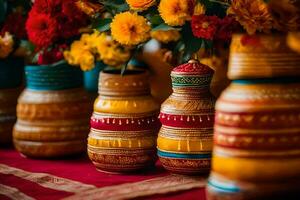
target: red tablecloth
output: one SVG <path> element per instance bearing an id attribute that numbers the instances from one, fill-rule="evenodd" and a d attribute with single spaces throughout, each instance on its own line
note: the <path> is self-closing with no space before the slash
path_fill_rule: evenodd
<path id="1" fill-rule="evenodd" d="M 205 179 L 200 177 L 191 177 L 169 174 L 157 163 L 156 169 L 131 175 L 109 174 L 97 171 L 93 165 L 86 156 L 57 160 L 41 160 L 31 159 L 23 157 L 13 149 L 0 149 L 0 199 L 20 199 L 24 200 L 39 199 L 48 200 L 65 199 L 103 199 L 107 200 L 112 199 L 137 198 L 142 199 L 190 199 L 205 200 L 205 194 L 204 189 L 205 183 Z"/>

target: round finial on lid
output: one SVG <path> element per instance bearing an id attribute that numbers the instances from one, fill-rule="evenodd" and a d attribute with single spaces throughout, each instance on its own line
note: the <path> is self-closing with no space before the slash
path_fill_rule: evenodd
<path id="1" fill-rule="evenodd" d="M 184 64 L 177 66 L 179 67 L 174 68 L 171 74 L 173 75 L 180 74 L 181 76 L 184 75 L 188 75 L 186 76 L 193 75 L 200 75 L 198 76 L 206 75 L 210 75 L 212 76 L 214 72 L 211 68 L 206 65 L 200 63 L 199 61 L 193 59 L 189 61 L 187 61 L 189 62 Z"/>

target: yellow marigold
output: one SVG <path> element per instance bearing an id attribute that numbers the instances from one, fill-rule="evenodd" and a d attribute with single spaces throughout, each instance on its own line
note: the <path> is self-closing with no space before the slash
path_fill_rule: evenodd
<path id="1" fill-rule="evenodd" d="M 84 71 L 94 68 L 94 63 L 95 61 L 94 56 L 91 51 L 90 48 L 90 46 L 83 40 L 77 40 L 79 41 L 74 41 L 71 45 L 70 51 L 66 51 L 64 52 L 64 56 L 67 62 L 72 65 L 80 65 L 81 69 Z M 86 35 L 82 38 L 87 37 L 87 35 Z"/>
<path id="2" fill-rule="evenodd" d="M 151 37 L 161 42 L 166 43 L 173 41 L 177 41 L 180 37 L 180 35 L 179 31 L 175 30 L 169 30 L 165 31 L 161 30 L 157 30 L 155 31 L 151 31 Z"/>
<path id="3" fill-rule="evenodd" d="M 300 1 L 282 0 L 271 0 L 268 4 L 271 10 L 274 20 L 274 27 L 279 30 L 287 32 L 290 31 L 296 31 L 300 29 Z"/>
<path id="4" fill-rule="evenodd" d="M 118 14 L 114 17 L 114 18 L 111 24 L 111 33 L 113 38 L 121 44 L 124 45 L 136 45 L 140 43 L 144 42 L 148 39 L 150 35 L 149 33 L 151 28 L 144 17 L 138 15 L 135 13 L 126 12 Z"/>
<path id="5" fill-rule="evenodd" d="M 232 0 L 231 6 L 229 7 L 228 12 L 229 15 L 233 15 L 238 22 L 244 27 L 249 34 L 253 34 L 257 31 L 264 32 L 269 32 L 273 27 L 273 19 L 270 11 L 267 4 L 262 0 Z"/>
<path id="6" fill-rule="evenodd" d="M 145 10 L 152 6 L 156 3 L 156 0 L 126 0 L 126 1 L 129 5 L 131 9 L 135 10 L 139 10 L 140 11 Z"/>
<path id="7" fill-rule="evenodd" d="M 0 36 L 0 58 L 2 59 L 7 57 L 13 50 L 14 43 L 12 35 L 10 35 L 7 31 L 4 36 Z"/>
<path id="8" fill-rule="evenodd" d="M 184 24 L 185 22 L 186 21 L 191 19 L 190 13 L 189 10 L 189 0 L 161 0 L 158 8 L 160 15 L 165 22 L 167 24 L 173 26 L 180 26 Z"/>
<path id="9" fill-rule="evenodd" d="M 205 6 L 203 4 L 199 3 L 197 3 L 194 9 L 194 11 L 193 15 L 200 15 L 205 14 L 206 10 Z"/>
<path id="10" fill-rule="evenodd" d="M 118 42 L 115 41 L 109 36 L 104 33 L 100 34 L 97 40 L 96 45 L 99 57 L 99 59 L 103 61 L 106 64 L 112 66 L 118 66 L 125 63 L 126 62 L 130 59 L 130 52 L 129 48 L 121 46 Z"/>

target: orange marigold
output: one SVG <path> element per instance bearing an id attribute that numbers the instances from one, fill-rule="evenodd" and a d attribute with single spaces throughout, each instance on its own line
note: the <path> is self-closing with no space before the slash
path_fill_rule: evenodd
<path id="1" fill-rule="evenodd" d="M 180 31 L 174 30 L 165 30 L 167 31 L 161 30 L 157 30 L 155 31 L 151 31 L 151 37 L 163 43 L 167 43 L 173 41 L 177 41 L 180 37 L 181 36 L 179 32 Z"/>
<path id="2" fill-rule="evenodd" d="M 135 10 L 139 10 L 140 11 L 145 10 L 152 6 L 156 3 L 156 0 L 126 0 L 126 1 L 129 5 L 131 9 Z"/>
<path id="3" fill-rule="evenodd" d="M 165 22 L 167 24 L 173 26 L 180 26 L 184 24 L 185 22 L 186 21 L 191 19 L 189 4 L 189 0 L 161 0 L 159 6 L 159 12 L 162 18 Z"/>
<path id="4" fill-rule="evenodd" d="M 149 33 L 151 28 L 147 21 L 143 16 L 139 16 L 138 14 L 129 12 L 125 12 L 123 13 L 117 14 L 114 18 L 111 24 L 111 33 L 113 38 L 118 42 L 123 45 L 136 45 L 140 43 L 144 42 L 150 37 L 150 33 Z"/>
<path id="5" fill-rule="evenodd" d="M 231 6 L 230 6 L 228 10 L 228 14 L 233 16 L 246 30 L 249 34 L 253 34 L 257 31 L 264 32 L 269 32 L 273 27 L 273 19 L 270 11 L 267 4 L 262 0 L 232 0 Z"/>

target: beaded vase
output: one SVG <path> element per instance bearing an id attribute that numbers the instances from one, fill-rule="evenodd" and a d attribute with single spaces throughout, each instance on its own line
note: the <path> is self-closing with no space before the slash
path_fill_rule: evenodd
<path id="1" fill-rule="evenodd" d="M 212 164 L 212 168 L 207 191 L 209 199 L 213 200 L 222 199 L 275 199 L 285 199 L 298 193 L 300 186 L 300 71 L 300 56 L 286 47 L 286 35 L 256 35 L 252 36 L 242 35 L 234 35 L 232 43 L 229 70 L 229 78 L 233 80 L 230 86 L 226 89 L 218 100 L 216 106 L 216 114 L 214 130 L 214 146 Z"/>
<path id="2" fill-rule="evenodd" d="M 99 87 L 99 95 L 94 104 L 94 112 L 91 118 L 91 129 L 88 140 L 88 155 L 98 170 L 109 172 L 130 172 L 153 166 L 156 160 L 156 143 L 157 133 L 160 127 L 159 121 L 157 118 L 159 110 L 159 106 L 150 94 L 150 88 L 148 80 L 148 76 L 145 71 L 133 70 L 127 70 L 125 75 L 121 76 L 119 70 L 108 70 L 100 72 Z"/>
<path id="3" fill-rule="evenodd" d="M 21 91 L 22 77 L 23 79 L 24 64 L 22 59 L 18 58 L 7 58 L 0 61 L 0 146 L 5 145 L 10 145 L 12 142 L 12 132 L 13 126 L 16 120 L 16 111 L 17 99 Z"/>
<path id="4" fill-rule="evenodd" d="M 214 71 L 207 66 L 193 60 L 188 63 L 178 66 L 171 73 L 173 91 L 172 95 L 162 104 L 160 116 L 159 115 L 162 126 L 159 133 L 157 149 L 158 147 L 158 156 L 163 166 L 168 170 L 175 173 L 186 174 L 208 173 L 210 169 L 210 165 L 212 146 L 212 138 L 214 118 L 214 109 L 215 99 L 209 90 L 211 81 Z"/>
<path id="5" fill-rule="evenodd" d="M 27 86 L 18 99 L 17 112 L 17 122 L 14 127 L 13 138 L 16 149 L 26 156 L 47 158 L 48 157 L 56 157 L 79 153 L 85 151 L 86 147 L 86 140 L 89 129 L 89 122 L 88 118 L 91 112 L 91 107 L 86 94 L 82 88 L 82 74 L 80 70 L 64 64 L 53 66 L 26 66 L 25 69 Z"/>

